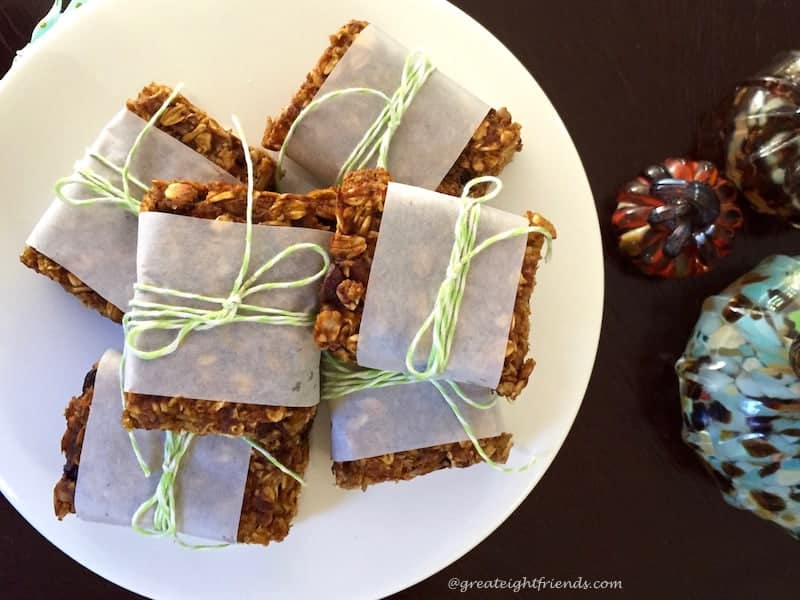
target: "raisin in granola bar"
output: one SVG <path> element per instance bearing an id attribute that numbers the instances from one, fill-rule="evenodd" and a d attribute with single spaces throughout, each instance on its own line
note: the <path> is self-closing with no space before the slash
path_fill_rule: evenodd
<path id="1" fill-rule="evenodd" d="M 498 175 L 522 147 L 520 132 L 521 126 L 514 121 L 506 108 L 490 110 L 437 189 L 441 193 L 459 195 L 464 185 L 474 177 L 486 175 Z M 288 105 L 278 117 L 268 119 L 262 143 L 266 147 L 273 150 L 280 150 L 291 126 L 299 114 L 314 98 L 322 85 L 359 34 L 369 24 L 364 21 L 352 20 L 330 36 L 330 45 L 324 52 Z"/>
<path id="2" fill-rule="evenodd" d="M 337 224 L 330 251 L 332 266 L 323 284 L 322 303 L 314 328 L 314 338 L 320 348 L 332 353 L 335 358 L 348 363 L 355 363 L 361 319 L 371 265 L 378 237 L 389 176 L 385 169 L 356 171 L 346 176 L 340 189 L 336 209 Z M 530 300 L 545 238 L 541 234 L 531 233 L 528 237 L 517 293 L 501 379 L 496 391 L 499 395 L 515 399 L 525 386 L 534 367 L 534 360 L 526 357 L 528 351 Z M 555 239 L 556 234 L 552 224 L 539 214 L 528 211 L 526 215 L 530 224 L 547 229 Z"/>
<path id="3" fill-rule="evenodd" d="M 281 541 L 288 534 L 291 522 L 297 511 L 297 504 L 301 486 L 298 482 L 275 467 L 261 453 L 252 450 L 250 459 L 238 529 L 237 540 L 241 543 L 267 544 L 272 541 Z M 85 378 L 81 395 L 72 398 L 65 412 L 67 427 L 61 442 L 61 447 L 66 459 L 62 475 L 54 489 L 54 511 L 59 520 L 75 512 L 75 493 L 85 432 L 94 392 L 96 365 Z M 300 475 L 304 473 L 309 457 L 308 435 L 304 434 L 297 437 L 293 442 L 274 452 L 274 456 L 283 464 Z M 263 444 L 267 440 L 256 440 Z"/>
<path id="4" fill-rule="evenodd" d="M 170 397 L 148 395 L 128 392 L 123 417 L 123 425 L 129 429 L 155 429 L 187 431 L 198 434 L 220 434 L 236 436 L 252 436 L 265 441 L 265 447 L 270 451 L 308 432 L 316 412 L 316 406 L 306 407 L 273 406 L 186 398 L 180 396 Z M 221 183 L 200 184 L 195 182 L 181 181 L 170 182 L 156 181 L 143 199 L 141 210 L 174 214 L 204 219 L 245 222 L 247 206 L 247 186 Z M 260 191 L 255 193 L 252 214 L 254 225 L 293 226 L 332 231 L 332 218 L 335 210 L 336 190 L 324 189 L 304 195 Z"/>
<path id="5" fill-rule="evenodd" d="M 181 142 L 240 180 L 245 181 L 246 174 L 243 149 L 239 140 L 182 95 L 178 95 L 157 122 L 156 127 Z M 84 305 L 117 322 L 121 321 L 123 313 L 119 308 L 96 292 L 78 277 L 52 259 L 30 246 L 26 246 L 19 258 L 23 264 L 57 282 L 69 293 L 77 297 Z M 152 83 L 140 91 L 137 97 L 127 102 L 127 109 L 145 121 L 149 121 L 173 91 L 168 86 Z M 250 152 L 254 165 L 255 189 L 270 189 L 274 186 L 275 164 L 271 157 L 263 150 L 251 148 Z"/>

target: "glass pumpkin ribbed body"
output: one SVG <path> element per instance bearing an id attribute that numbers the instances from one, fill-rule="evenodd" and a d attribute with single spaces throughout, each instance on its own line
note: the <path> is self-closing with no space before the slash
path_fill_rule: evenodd
<path id="1" fill-rule="evenodd" d="M 800 536 L 800 356 L 797 340 L 800 333 L 800 259 L 786 256 L 771 256 L 717 295 L 707 299 L 684 354 L 675 366 L 680 384 L 684 440 L 703 460 L 730 504 L 777 523 L 796 537 Z"/>
<path id="2" fill-rule="evenodd" d="M 639 270 L 648 275 L 664 277 L 681 277 L 708 272 L 717 260 L 730 252 L 735 231 L 742 226 L 742 214 L 736 203 L 736 190 L 710 162 L 681 159 L 667 159 L 660 164 L 649 167 L 640 176 L 624 185 L 617 196 L 617 207 L 611 219 L 617 232 L 619 248 Z"/>
<path id="3" fill-rule="evenodd" d="M 741 191 L 756 211 L 777 216 L 796 226 L 800 225 L 800 52 L 795 51 L 781 56 L 760 74 L 744 82 L 737 87 L 727 116 L 723 134 L 726 167 L 725 174 Z"/>

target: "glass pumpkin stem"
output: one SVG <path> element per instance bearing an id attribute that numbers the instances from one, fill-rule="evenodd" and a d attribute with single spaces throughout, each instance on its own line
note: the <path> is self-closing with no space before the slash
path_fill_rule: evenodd
<path id="1" fill-rule="evenodd" d="M 683 213 L 687 216 L 691 215 L 693 223 L 697 226 L 704 227 L 715 222 L 720 213 L 720 202 L 713 189 L 706 183 L 698 181 L 687 181 L 676 179 L 662 179 L 654 182 L 651 187 L 651 193 L 656 197 L 675 206 L 684 205 L 692 208 Z"/>
<path id="2" fill-rule="evenodd" d="M 670 177 L 655 180 L 651 185 L 650 194 L 666 203 L 662 206 L 658 207 L 651 212 L 648 218 L 649 225 L 660 224 L 672 230 L 664 245 L 664 253 L 670 257 L 677 257 L 689 242 L 695 229 L 701 231 L 716 221 L 720 213 L 720 202 L 712 187 L 702 181 L 688 181 Z"/>

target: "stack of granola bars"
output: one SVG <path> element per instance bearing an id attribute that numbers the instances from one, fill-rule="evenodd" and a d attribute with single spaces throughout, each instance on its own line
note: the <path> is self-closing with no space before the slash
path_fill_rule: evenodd
<path id="1" fill-rule="evenodd" d="M 128 525 L 139 507 L 168 488 L 176 496 L 177 531 L 219 541 L 265 544 L 285 538 L 296 511 L 309 455 L 309 435 L 321 397 L 331 399 L 332 465 L 336 486 L 361 489 L 380 482 L 405 480 L 441 469 L 507 461 L 513 442 L 494 403 L 497 396 L 514 400 L 526 385 L 535 365 L 529 356 L 530 302 L 545 244 L 556 236 L 552 224 L 536 212 L 517 217 L 485 206 L 476 227 L 478 240 L 525 228 L 525 234 L 502 240 L 472 260 L 453 320 L 454 335 L 449 362 L 433 379 L 451 382 L 455 400 L 444 401 L 439 386 L 424 380 L 352 389 L 352 393 L 328 394 L 328 372 L 358 379 L 363 374 L 408 372 L 404 360 L 424 363 L 430 340 L 406 357 L 411 337 L 434 305 L 443 279 L 452 273 L 447 261 L 467 198 L 489 193 L 491 179 L 469 184 L 475 178 L 499 175 L 522 147 L 520 128 L 506 108 L 492 109 L 437 70 L 415 88 L 392 131 L 388 165 L 367 160 L 346 171 L 344 164 L 386 104 L 404 88 L 412 54 L 375 25 L 353 20 L 339 29 L 287 107 L 276 118 L 268 118 L 261 148 L 244 149 L 242 141 L 175 90 L 152 82 L 110 121 L 58 189 L 58 196 L 34 229 L 20 258 L 25 265 L 53 280 L 88 307 L 125 326 L 125 353 L 107 352 L 85 377 L 81 394 L 68 402 L 62 448 L 67 460 L 54 493 L 56 515 Z M 281 184 L 284 153 L 317 189 L 299 194 Z M 141 350 L 134 323 L 158 321 L 144 333 L 149 348 Z M 164 451 L 176 439 L 188 440 L 177 454 Z M 375 89 L 374 95 L 350 94 L 353 88 Z M 235 292 L 244 280 L 255 292 Z M 147 517 L 157 529 L 158 510 Z M 320 360 L 336 367 L 321 373 Z"/>

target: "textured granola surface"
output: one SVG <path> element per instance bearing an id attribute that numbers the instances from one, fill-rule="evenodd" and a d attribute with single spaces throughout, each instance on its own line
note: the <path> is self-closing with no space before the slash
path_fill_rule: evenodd
<path id="1" fill-rule="evenodd" d="M 129 429 L 147 429 L 180 430 L 201 434 L 247 435 L 264 439 L 268 450 L 273 450 L 308 431 L 316 414 L 316 407 L 292 407 L 261 405 L 212 400 L 199 400 L 178 396 L 170 397 L 131 393 L 126 393 L 126 405 L 123 414 L 123 425 Z M 188 181 L 169 182 L 156 180 L 143 199 L 141 210 L 183 215 L 206 219 L 241 222 L 245 220 L 247 204 L 247 187 L 239 184 L 219 183 L 202 184 Z M 333 228 L 331 217 L 335 204 L 336 190 L 318 190 L 307 195 L 255 192 L 252 218 L 255 224 L 286 226 L 298 226 L 329 231 Z"/>
<path id="2" fill-rule="evenodd" d="M 312 100 L 336 65 L 352 44 L 360 32 L 369 24 L 365 21 L 353 20 L 341 27 L 329 37 L 329 44 L 298 90 L 294 95 L 290 103 L 277 118 L 268 117 L 262 143 L 265 147 L 277 151 L 282 145 L 292 124 L 299 114 Z"/>
<path id="3" fill-rule="evenodd" d="M 212 434 L 259 437 L 265 440 L 265 448 L 271 451 L 309 431 L 318 407 L 289 407 L 194 399 L 179 396 L 167 397 L 126 392 L 122 423 L 126 429 L 185 431 L 203 435 Z"/>
<path id="4" fill-rule="evenodd" d="M 322 303 L 314 328 L 314 337 L 319 347 L 332 353 L 337 359 L 355 364 L 359 330 L 372 260 L 375 250 L 389 177 L 386 171 L 377 169 L 354 172 L 348 175 L 341 186 L 337 206 L 337 226 L 331 246 L 332 266 L 323 284 Z M 526 384 L 534 366 L 533 358 L 527 358 L 530 314 L 530 300 L 544 240 L 543 235 L 532 233 L 528 237 L 513 314 L 502 375 L 497 390 L 498 394 L 512 399 L 517 397 Z M 555 238 L 555 228 L 539 214 L 528 212 L 526 216 L 531 224 L 546 228 Z"/>
<path id="5" fill-rule="evenodd" d="M 155 180 L 142 200 L 141 212 L 153 211 L 213 220 L 245 222 L 247 207 L 247 189 L 246 185 L 215 182 L 204 184 L 191 181 L 168 181 Z M 335 215 L 337 192 L 333 187 L 313 191 L 307 194 L 280 193 L 267 191 L 255 191 L 252 218 L 253 224 L 262 225 L 293 226 L 333 231 L 335 227 Z"/>
<path id="6" fill-rule="evenodd" d="M 506 107 L 497 110 L 491 109 L 441 183 L 437 191 L 453 195 L 459 195 L 465 183 L 475 177 L 483 175 L 498 175 L 522 147 L 519 124 L 514 122 Z M 344 25 L 329 38 L 330 43 L 299 89 L 294 95 L 290 103 L 277 118 L 268 118 L 262 142 L 265 147 L 276 151 L 280 149 L 292 124 L 300 113 L 313 99 L 329 75 L 360 33 L 369 24 L 364 21 L 353 20 Z"/>
<path id="7" fill-rule="evenodd" d="M 407 480 L 444 468 L 464 468 L 483 461 L 469 441 L 465 441 L 421 449 L 401 452 L 370 458 L 344 462 L 334 462 L 333 471 L 337 486 L 348 489 L 365 489 L 370 485 L 383 482 Z M 496 437 L 480 439 L 481 446 L 493 461 L 505 464 L 512 446 L 512 436 L 506 432 Z"/>
<path id="8" fill-rule="evenodd" d="M 54 489 L 54 508 L 56 516 L 61 520 L 66 514 L 75 513 L 74 501 L 75 489 L 86 426 L 93 396 L 97 364 L 95 364 L 85 377 L 81 394 L 71 399 L 65 411 L 67 427 L 61 441 L 61 449 L 65 456 L 65 463 L 61 477 Z"/>
<path id="9" fill-rule="evenodd" d="M 247 178 L 243 150 L 239 140 L 182 95 L 178 95 L 170 107 L 156 123 L 156 127 L 193 149 L 235 177 L 243 181 Z M 117 322 L 121 321 L 122 311 L 82 282 L 77 276 L 37 250 L 26 245 L 20 257 L 21 263 L 58 283 L 69 293 L 77 297 L 84 305 Z M 168 86 L 152 83 L 140 91 L 137 98 L 128 100 L 126 108 L 143 119 L 149 120 L 173 91 Z M 268 189 L 274 186 L 275 163 L 265 151 L 255 148 L 250 149 L 254 165 L 254 185 L 257 190 Z"/>
<path id="10" fill-rule="evenodd" d="M 181 94 L 179 94 L 156 123 L 156 127 L 194 150 L 241 181 L 246 181 L 246 168 L 242 144 L 239 139 Z M 128 110 L 145 120 L 151 119 L 173 91 L 170 87 L 152 82 L 140 91 L 137 98 L 128 100 L 126 105 Z M 258 148 L 249 148 L 254 168 L 254 186 L 256 190 L 270 189 L 274 186 L 275 164 L 269 154 Z"/>
<path id="11" fill-rule="evenodd" d="M 298 482 L 275 467 L 262 454 L 252 450 L 237 538 L 240 543 L 246 543 L 266 545 L 271 541 L 282 541 L 288 534 L 292 521 L 297 512 L 299 497 L 302 487 Z M 281 449 L 273 451 L 273 456 L 285 466 L 301 476 L 304 475 L 309 459 L 309 445 L 308 434 L 304 434 L 290 444 L 285 444 Z M 258 440 L 264 446 L 264 440 Z"/>
<path id="12" fill-rule="evenodd" d="M 25 246 L 19 260 L 26 266 L 60 284 L 64 290 L 73 295 L 87 307 L 94 310 L 116 322 L 121 322 L 123 314 L 121 310 L 112 303 L 105 299 L 84 283 L 75 275 L 45 255 L 30 246 Z"/>
<path id="13" fill-rule="evenodd" d="M 280 541 L 287 536 L 293 518 L 297 511 L 297 503 L 301 485 L 272 465 L 262 454 L 252 450 L 246 482 L 237 538 L 240 543 L 267 544 L 271 541 Z M 94 390 L 95 365 L 86 377 L 81 395 L 72 398 L 65 412 L 67 428 L 62 439 L 61 446 L 66 459 L 62 475 L 54 489 L 54 511 L 59 520 L 75 512 L 74 498 L 83 441 Z M 302 434 L 272 453 L 281 463 L 302 476 L 305 471 L 309 456 L 308 434 Z M 263 447 L 269 444 L 269 439 L 256 438 Z"/>

